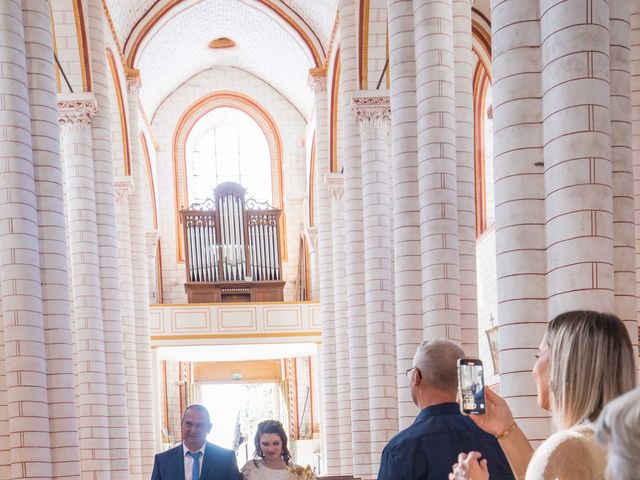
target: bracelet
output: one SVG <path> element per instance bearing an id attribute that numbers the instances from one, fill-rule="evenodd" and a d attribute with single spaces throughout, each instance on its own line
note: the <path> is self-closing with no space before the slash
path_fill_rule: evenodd
<path id="1" fill-rule="evenodd" d="M 509 435 L 513 429 L 517 427 L 517 425 L 515 421 L 513 421 L 513 422 L 509 427 L 499 434 L 494 436 L 497 439 L 501 439 Z"/>

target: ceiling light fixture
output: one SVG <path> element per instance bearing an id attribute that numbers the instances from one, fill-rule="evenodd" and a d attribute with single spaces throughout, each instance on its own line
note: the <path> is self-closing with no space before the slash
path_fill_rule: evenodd
<path id="1" fill-rule="evenodd" d="M 232 48 L 236 46 L 236 44 L 232 39 L 225 37 L 221 37 L 213 40 L 209 43 L 209 48 L 216 49 L 225 49 Z"/>

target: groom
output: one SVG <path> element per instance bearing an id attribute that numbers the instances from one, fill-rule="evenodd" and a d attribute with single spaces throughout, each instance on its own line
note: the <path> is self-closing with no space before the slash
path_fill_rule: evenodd
<path id="1" fill-rule="evenodd" d="M 181 424 L 182 444 L 172 449 L 156 455 L 151 480 L 238 480 L 242 478 L 239 472 L 235 455 L 233 451 L 222 448 L 206 441 L 206 437 L 212 426 L 208 411 L 203 405 L 193 404 L 186 409 L 182 417 Z"/>

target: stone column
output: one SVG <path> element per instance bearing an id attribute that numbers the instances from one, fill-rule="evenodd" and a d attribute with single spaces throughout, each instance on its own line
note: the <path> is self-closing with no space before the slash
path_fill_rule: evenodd
<path id="1" fill-rule="evenodd" d="M 635 281 L 636 288 L 635 293 L 637 298 L 640 298 L 640 3 L 634 2 L 631 6 L 631 93 L 632 119 L 632 152 L 634 187 L 634 204 L 635 246 L 636 250 L 635 261 L 636 280 Z M 640 302 L 636 301 L 636 319 L 640 314 Z M 632 333 L 632 341 L 635 338 Z"/>
<path id="2" fill-rule="evenodd" d="M 630 2 L 623 0 L 613 0 L 609 2 L 610 8 L 609 30 L 610 34 L 609 47 L 610 99 L 611 125 L 613 202 L 614 274 L 614 292 L 615 312 L 625 322 L 634 346 L 637 350 L 637 332 L 635 272 L 635 243 L 633 166 L 631 138 L 632 120 L 630 44 Z"/>
<path id="3" fill-rule="evenodd" d="M 358 126 L 351 104 L 353 93 L 358 90 L 358 65 L 356 3 L 354 0 L 339 0 L 340 74 L 339 96 L 340 132 L 338 141 L 344 174 L 345 231 L 347 279 L 346 287 L 349 333 L 350 369 L 351 381 L 353 474 L 357 478 L 368 479 L 376 477 L 379 458 L 373 458 L 371 454 L 372 431 L 369 422 L 369 375 L 367 363 L 367 341 L 364 274 L 364 251 L 360 141 Z"/>
<path id="4" fill-rule="evenodd" d="M 422 280 L 420 246 L 416 128 L 415 60 L 413 10 L 412 0 L 388 0 L 389 44 L 389 70 L 391 78 L 391 144 L 394 214 L 395 276 L 395 301 L 399 429 L 404 429 L 414 421 L 417 409 L 412 399 L 405 371 L 411 367 L 415 353 L 422 339 Z"/>
<path id="5" fill-rule="evenodd" d="M 6 478 L 25 479 L 31 477 L 51 477 L 52 473 L 48 395 L 42 281 L 39 256 L 38 216 L 32 146 L 32 138 L 24 25 L 21 2 L 10 1 L 0 2 L 0 21 L 3 39 L 0 49 L 2 88 L 0 94 L 3 110 L 0 123 L 0 290 L 3 295 L 1 304 L 2 378 L 4 385 L 0 397 L 0 410 L 2 442 L 5 456 L 0 463 Z"/>
<path id="6" fill-rule="evenodd" d="M 336 357 L 337 392 L 338 400 L 338 421 L 341 445 L 340 456 L 341 474 L 351 474 L 353 467 L 351 420 L 351 387 L 349 363 L 348 318 L 346 299 L 346 268 L 344 226 L 344 206 L 343 197 L 344 191 L 343 174 L 330 172 L 325 175 L 325 180 L 331 201 L 333 281 Z"/>
<path id="7" fill-rule="evenodd" d="M 64 164 L 66 197 L 70 244 L 71 284 L 73 294 L 75 359 L 78 396 L 78 415 L 80 419 L 80 453 L 83 478 L 109 479 L 111 471 L 109 458 L 109 426 L 108 397 L 102 303 L 100 283 L 99 254 L 95 206 L 95 190 L 92 148 L 91 121 L 97 109 L 97 105 L 91 93 L 83 94 L 69 94 L 58 101 L 64 148 Z"/>
<path id="8" fill-rule="evenodd" d="M 414 19 L 415 29 L 418 164 L 423 291 L 424 339 L 446 338 L 460 343 L 460 287 L 458 229 L 455 92 L 452 17 L 452 0 L 414 0 Z"/>
<path id="9" fill-rule="evenodd" d="M 541 64 L 540 31 L 537 2 L 492 1 L 493 58 L 494 156 L 496 215 L 495 221 L 496 241 L 498 343 L 500 364 L 500 391 L 509 403 L 516 418 L 530 440 L 539 441 L 548 437 L 550 426 L 546 414 L 537 406 L 536 391 L 531 372 L 538 346 L 546 330 L 547 322 L 544 195 L 542 147 Z"/>
<path id="10" fill-rule="evenodd" d="M 39 257 L 41 274 L 45 349 L 46 353 L 51 457 L 51 478 L 65 477 L 70 480 L 80 478 L 80 454 L 78 440 L 78 427 L 69 298 L 69 285 L 64 196 L 60 147 L 53 45 L 51 9 L 48 3 L 35 0 L 23 0 L 23 8 L 30 107 L 34 171 L 38 216 Z"/>
<path id="11" fill-rule="evenodd" d="M 315 198 L 315 223 L 318 230 L 318 247 L 320 282 L 319 288 L 321 307 L 322 329 L 322 350 L 324 409 L 324 431 L 323 442 L 326 459 L 326 473 L 331 474 L 340 474 L 340 457 L 339 410 L 338 406 L 334 311 L 331 208 L 328 190 L 323 178 L 329 171 L 328 125 L 326 83 L 326 69 L 311 69 L 308 83 L 315 93 L 316 127 Z"/>
<path id="12" fill-rule="evenodd" d="M 393 302 L 391 258 L 393 254 L 391 248 L 391 210 L 388 144 L 388 128 L 390 120 L 390 106 L 389 97 L 377 91 L 359 93 L 353 97 L 353 107 L 360 127 L 362 162 L 362 208 L 363 212 L 367 349 L 369 380 L 369 403 L 370 427 L 375 436 L 371 440 L 370 454 L 376 471 L 383 448 L 389 439 L 398 431 L 395 347 L 395 329 L 393 321 Z"/>
<path id="13" fill-rule="evenodd" d="M 453 0 L 453 28 L 455 92 L 457 180 L 458 228 L 460 272 L 460 309 L 461 341 L 462 347 L 468 356 L 478 357 L 477 273 L 476 266 L 476 219 L 475 182 L 473 90 L 472 86 L 473 64 L 471 26 L 471 0 Z"/>
<path id="14" fill-rule="evenodd" d="M 148 194 L 144 190 L 146 170 L 143 164 L 144 160 L 139 147 L 139 127 L 138 116 L 139 90 L 141 83 L 139 72 L 130 70 L 127 77 L 128 93 L 129 131 L 131 159 L 131 175 L 134 185 L 129 205 L 134 304 L 137 352 L 139 415 L 142 468 L 141 473 L 143 479 L 151 475 L 153 464 L 154 442 L 155 432 L 153 418 L 152 377 L 151 352 L 149 326 L 149 289 L 148 282 L 146 236 L 147 215 L 144 210 L 144 195 Z"/>
<path id="15" fill-rule="evenodd" d="M 127 393 L 127 411 L 129 426 L 130 476 L 132 480 L 142 480 L 141 473 L 141 449 L 138 387 L 137 356 L 135 314 L 133 294 L 133 279 L 131 251 L 131 229 L 129 217 L 129 201 L 134 188 L 131 176 L 116 178 L 114 185 L 116 196 L 116 202 L 120 280 L 122 324 L 124 343 L 125 373 Z"/>
<path id="16" fill-rule="evenodd" d="M 543 140 L 547 250 L 547 286 L 549 318 L 568 310 L 587 309 L 614 311 L 613 282 L 613 224 L 609 65 L 609 5 L 604 2 L 591 2 L 586 9 L 575 9 L 573 5 L 559 0 L 544 2 L 545 12 L 540 19 L 543 71 L 541 80 L 543 85 L 542 114 L 544 121 Z"/>
<path id="17" fill-rule="evenodd" d="M 151 231 L 147 231 L 145 235 L 146 244 L 147 260 L 149 295 L 149 303 L 154 304 L 159 303 L 158 300 L 157 281 L 156 262 L 157 248 L 159 235 L 157 230 L 153 230 Z"/>
<path id="18" fill-rule="evenodd" d="M 99 255 L 100 276 L 105 344 L 106 371 L 108 383 L 107 391 L 109 416 L 110 472 L 111 480 L 127 480 L 129 476 L 129 461 L 127 407 L 125 377 L 125 364 L 123 348 L 122 321 L 120 307 L 120 282 L 117 242 L 115 197 L 114 188 L 114 168 L 112 154 L 112 130 L 105 50 L 104 32 L 106 23 L 101 0 L 87 0 L 89 42 L 92 80 L 92 90 L 99 108 L 92 120 L 92 137 L 95 201 Z"/>

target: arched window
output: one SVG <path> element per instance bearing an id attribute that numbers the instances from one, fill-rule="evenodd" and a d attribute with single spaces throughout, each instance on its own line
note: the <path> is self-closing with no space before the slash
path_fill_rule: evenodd
<path id="1" fill-rule="evenodd" d="M 186 148 L 186 156 L 188 204 L 200 203 L 208 198 L 212 198 L 214 188 L 221 183 L 229 181 L 237 182 L 247 189 L 247 197 L 273 204 L 271 173 L 271 158 L 267 139 L 261 127 L 247 113 L 232 107 L 221 107 L 213 110 L 202 116 L 193 127 L 187 139 Z"/>
<path id="2" fill-rule="evenodd" d="M 476 205 L 476 232 L 478 236 L 482 235 L 488 228 L 494 224 L 495 214 L 493 167 L 493 135 L 491 79 L 483 63 L 474 52 L 474 58 L 476 66 L 473 77 L 474 119 L 475 138 L 474 142 Z"/>
<path id="3" fill-rule="evenodd" d="M 281 137 L 277 125 L 266 109 L 249 97 L 237 92 L 217 91 L 200 98 L 188 107 L 178 120 L 173 137 L 173 158 L 175 178 L 176 257 L 180 263 L 184 261 L 183 236 L 179 221 L 179 209 L 187 207 L 196 201 L 211 197 L 217 184 L 230 180 L 240 183 L 248 189 L 248 196 L 258 200 L 266 200 L 275 208 L 283 208 L 282 168 L 283 156 Z M 281 249 L 285 261 L 287 252 L 285 211 L 280 218 Z"/>
<path id="4" fill-rule="evenodd" d="M 495 206 L 494 183 L 493 130 L 493 109 L 492 88 L 489 82 L 486 87 L 484 101 L 484 109 L 482 113 L 484 144 L 484 174 L 485 194 L 486 226 L 489 227 L 493 225 L 495 221 Z"/>

